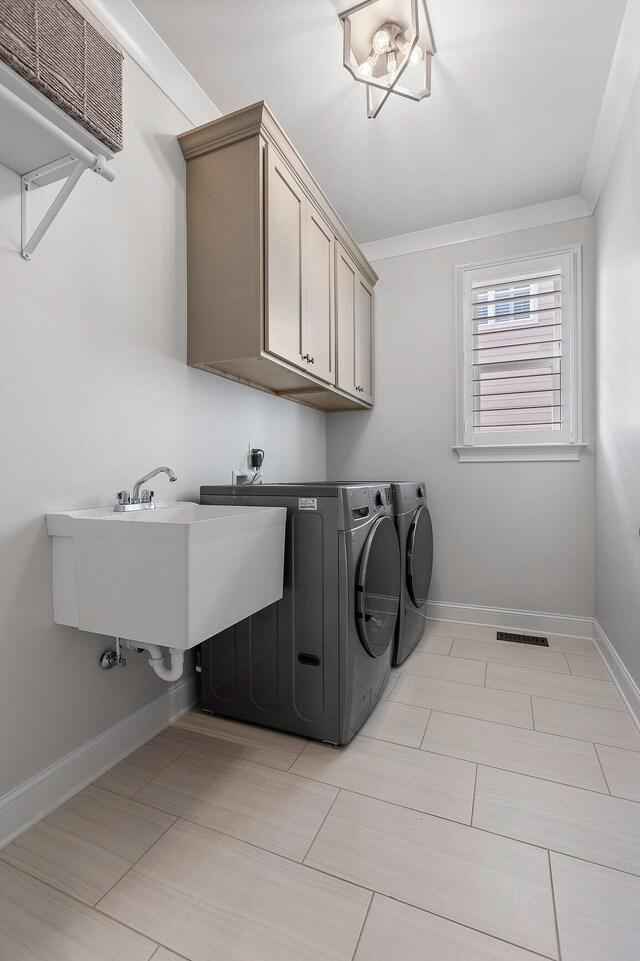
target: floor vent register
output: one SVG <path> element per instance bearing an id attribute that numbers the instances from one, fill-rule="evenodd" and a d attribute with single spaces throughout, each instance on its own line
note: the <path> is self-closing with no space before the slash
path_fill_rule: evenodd
<path id="1" fill-rule="evenodd" d="M 497 634 L 497 640 L 507 641 L 531 645 L 549 647 L 548 639 L 545 637 L 498 631 Z"/>

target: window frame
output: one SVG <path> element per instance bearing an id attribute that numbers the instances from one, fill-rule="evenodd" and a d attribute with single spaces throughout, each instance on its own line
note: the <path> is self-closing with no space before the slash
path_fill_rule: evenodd
<path id="1" fill-rule="evenodd" d="M 520 256 L 456 266 L 456 359 L 457 381 L 456 416 L 456 443 L 454 448 L 461 462 L 479 461 L 578 460 L 584 446 L 582 438 L 582 244 L 540 251 Z M 560 267 L 562 276 L 562 417 L 563 425 L 561 431 L 552 430 L 476 432 L 473 427 L 473 378 L 474 368 L 472 314 L 472 282 L 507 282 L 512 276 L 516 281 L 524 275 Z"/>

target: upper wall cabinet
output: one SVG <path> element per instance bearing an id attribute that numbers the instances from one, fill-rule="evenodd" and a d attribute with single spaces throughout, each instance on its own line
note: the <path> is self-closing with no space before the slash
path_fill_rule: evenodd
<path id="1" fill-rule="evenodd" d="M 338 338 L 337 343 L 337 383 L 338 387 L 368 404 L 373 405 L 373 289 L 339 241 L 336 245 L 336 306 Z"/>
<path id="2" fill-rule="evenodd" d="M 323 410 L 346 410 L 372 407 L 373 288 L 376 275 L 264 103 L 260 103 L 190 131 L 179 138 L 187 164 L 188 287 L 188 363 Z M 343 272 L 348 263 L 352 280 Z"/>

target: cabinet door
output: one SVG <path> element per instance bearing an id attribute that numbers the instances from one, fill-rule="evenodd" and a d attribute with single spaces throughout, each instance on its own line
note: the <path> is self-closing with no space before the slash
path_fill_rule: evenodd
<path id="1" fill-rule="evenodd" d="M 358 280 L 358 270 L 340 244 L 336 248 L 336 328 L 337 350 L 337 387 L 357 396 L 355 375 L 355 315 L 356 287 Z"/>
<path id="2" fill-rule="evenodd" d="M 307 201 L 306 228 L 303 256 L 303 267 L 305 280 L 302 325 L 302 368 L 306 366 L 310 373 L 331 384 L 335 384 L 335 332 L 334 309 L 334 233 L 312 203 Z"/>
<path id="3" fill-rule="evenodd" d="M 360 274 L 358 275 L 356 287 L 355 306 L 355 375 L 356 391 L 362 400 L 373 403 L 373 290 Z"/>
<path id="4" fill-rule="evenodd" d="M 266 220 L 266 285 L 265 308 L 265 346 L 268 351 L 299 366 L 306 366 L 301 360 L 301 346 L 303 299 L 303 237 L 305 228 L 306 198 L 302 190 L 274 150 L 269 147 L 267 151 Z"/>
<path id="5" fill-rule="evenodd" d="M 373 330 L 373 292 L 348 254 L 338 244 L 336 262 L 336 294 L 337 386 L 360 400 L 373 403 L 372 366 Z"/>

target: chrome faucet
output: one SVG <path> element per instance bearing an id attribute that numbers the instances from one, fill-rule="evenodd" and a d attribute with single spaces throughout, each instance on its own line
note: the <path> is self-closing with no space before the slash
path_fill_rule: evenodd
<path id="1" fill-rule="evenodd" d="M 136 510 L 151 509 L 155 509 L 154 495 L 154 491 L 147 489 L 139 490 L 142 486 L 154 477 L 162 473 L 167 474 L 170 482 L 175 482 L 177 478 L 174 472 L 168 467 L 161 466 L 151 471 L 139 479 L 134 485 L 132 495 L 127 490 L 118 492 L 114 512 L 122 512 Z"/>

